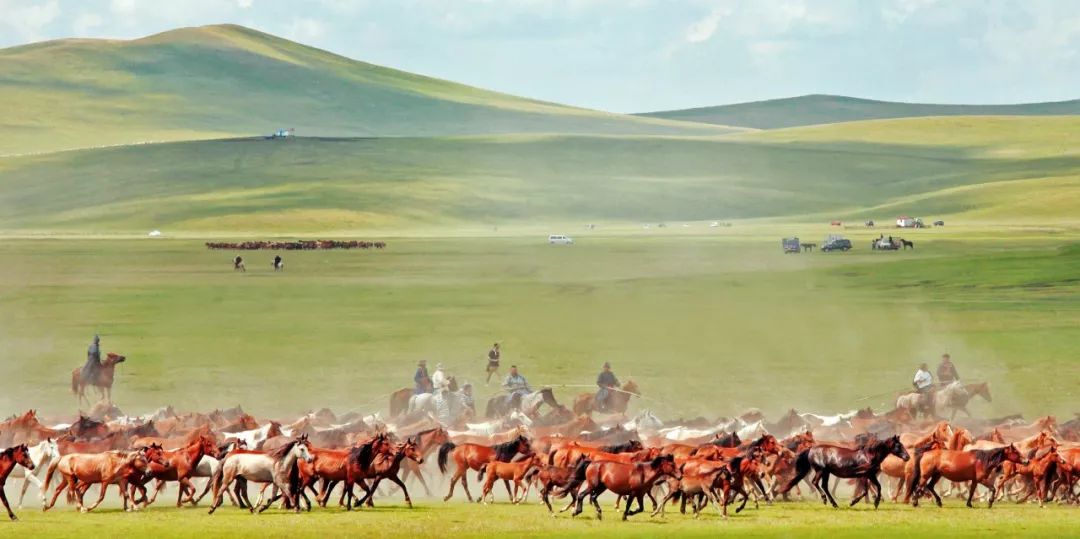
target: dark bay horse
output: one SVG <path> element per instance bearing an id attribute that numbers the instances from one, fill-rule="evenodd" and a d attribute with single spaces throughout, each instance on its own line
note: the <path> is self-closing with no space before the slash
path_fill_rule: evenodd
<path id="1" fill-rule="evenodd" d="M 444 497 L 444 502 L 452 497 L 456 483 L 460 480 L 470 502 L 474 501 L 467 485 L 466 472 L 470 469 L 479 471 L 478 480 L 483 480 L 483 471 L 486 464 L 492 461 L 510 462 L 519 453 L 527 455 L 532 452 L 529 440 L 523 435 L 519 435 L 507 442 L 490 446 L 468 443 L 459 446 L 451 442 L 444 443 L 439 449 L 437 462 L 441 473 L 446 474 L 448 460 L 452 458 L 456 466 L 451 482 L 448 494 Z"/>
<path id="2" fill-rule="evenodd" d="M 830 491 L 828 483 L 831 474 L 841 478 L 867 479 L 876 490 L 874 505 L 877 509 L 881 496 L 881 487 L 877 477 L 881 463 L 888 455 L 894 455 L 906 462 L 910 457 L 897 435 L 893 436 L 884 440 L 872 441 L 864 447 L 852 449 L 832 445 L 820 444 L 800 453 L 796 459 L 796 475 L 780 492 L 787 493 L 813 469 L 816 475 L 810 483 L 820 489 L 823 503 L 831 503 L 834 508 L 838 506 Z M 858 497 L 851 501 L 852 506 L 862 498 Z"/>

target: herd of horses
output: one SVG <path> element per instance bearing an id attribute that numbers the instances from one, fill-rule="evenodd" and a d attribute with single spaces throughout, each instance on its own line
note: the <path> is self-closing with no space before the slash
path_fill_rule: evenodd
<path id="1" fill-rule="evenodd" d="M 216 250 L 308 250 L 331 249 L 382 249 L 386 248 L 386 243 L 382 241 L 336 240 L 310 240 L 288 241 L 262 241 L 228 242 L 205 242 L 207 249 Z"/>
<path id="2" fill-rule="evenodd" d="M 278 502 L 294 511 L 327 506 L 336 491 L 338 505 L 348 510 L 374 504 L 376 498 L 400 494 L 411 508 L 408 484 L 417 482 L 429 496 L 436 472 L 448 480 L 445 501 L 453 498 L 459 484 L 468 501 L 493 502 L 496 482 L 503 482 L 510 503 L 523 503 L 533 491 L 554 516 L 553 500 L 567 500 L 563 510 L 578 516 L 588 503 L 601 518 L 600 495 L 615 493 L 624 519 L 643 511 L 648 497 L 654 515 L 662 515 L 672 502 L 697 515 L 711 504 L 726 519 L 731 504 L 738 513 L 752 500 L 755 506 L 808 493 L 835 507 L 838 484 L 846 480 L 852 490 L 851 506 L 865 500 L 878 507 L 888 486 L 892 500 L 918 505 L 924 498 L 943 504 L 937 484 L 944 479 L 972 505 L 981 485 L 987 506 L 1004 497 L 1075 504 L 1080 463 L 1080 416 L 1061 424 L 1052 416 L 1028 423 L 1017 417 L 949 420 L 917 416 L 904 406 L 879 414 L 868 408 L 829 416 L 790 410 L 774 422 L 755 409 L 733 418 L 661 420 L 647 410 L 634 415 L 596 412 L 583 396 L 571 409 L 539 399 L 551 408 L 542 413 L 539 405 L 519 407 L 483 423 L 444 424 L 425 410 L 401 410 L 389 420 L 352 413 L 339 416 L 324 408 L 287 423 L 254 417 L 240 409 L 177 413 L 170 406 L 141 417 L 126 416 L 111 404 L 69 423 L 41 420 L 33 409 L 0 424 L 0 487 L 11 477 L 24 478 L 17 504 L 21 507 L 29 485 L 37 486 L 43 509 L 51 510 L 62 495 L 82 512 L 94 510 L 114 484 L 125 509 L 134 510 L 151 505 L 169 484 L 176 490 L 176 506 L 196 505 L 209 494 L 211 515 L 228 501 L 235 506 L 258 513 Z M 474 472 L 481 491 L 475 499 L 469 487 L 469 473 Z M 98 485 L 97 501 L 84 504 L 84 495 Z M 247 490 L 259 487 L 259 498 L 252 504 Z M 5 494 L 0 497 L 14 520 Z"/>

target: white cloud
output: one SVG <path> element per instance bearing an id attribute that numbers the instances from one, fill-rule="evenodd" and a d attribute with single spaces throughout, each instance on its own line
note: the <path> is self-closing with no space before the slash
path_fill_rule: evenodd
<path id="1" fill-rule="evenodd" d="M 61 10 L 57 0 L 52 0 L 47 2 L 26 6 L 17 6 L 5 1 L 0 1 L 0 27 L 7 26 L 11 32 L 21 37 L 28 42 L 43 39 L 42 30 L 61 15 Z"/>
<path id="2" fill-rule="evenodd" d="M 93 13 L 80 13 L 72 23 L 72 29 L 75 35 L 80 37 L 85 36 L 90 31 L 101 26 L 104 22 L 104 20 L 100 15 Z"/>
<path id="3" fill-rule="evenodd" d="M 881 11 L 881 15 L 885 22 L 891 25 L 897 25 L 905 23 L 908 19 L 918 12 L 937 4 L 939 0 L 894 0 L 882 6 Z"/>
<path id="4" fill-rule="evenodd" d="M 253 3 L 253 0 L 237 0 L 237 6 L 242 9 L 246 9 L 252 7 Z"/>
<path id="5" fill-rule="evenodd" d="M 684 35 L 685 42 L 694 43 L 700 43 L 708 40 L 714 35 L 718 28 L 721 21 L 732 13 L 731 6 L 722 6 L 713 10 L 703 18 L 697 21 L 688 28 Z"/>

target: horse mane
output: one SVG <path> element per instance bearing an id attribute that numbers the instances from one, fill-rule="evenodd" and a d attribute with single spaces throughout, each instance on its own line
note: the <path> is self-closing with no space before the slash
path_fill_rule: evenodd
<path id="1" fill-rule="evenodd" d="M 299 444 L 299 439 L 293 439 L 286 444 L 276 449 L 268 454 L 274 459 L 272 460 L 278 461 L 284 458 L 294 447 L 298 442 Z"/>
<path id="2" fill-rule="evenodd" d="M 600 451 L 608 453 L 620 453 L 632 450 L 641 443 L 636 440 L 630 440 L 620 444 L 605 446 L 600 447 Z"/>
<path id="3" fill-rule="evenodd" d="M 975 454 L 976 459 L 988 469 L 992 469 L 997 467 L 1003 462 L 1006 449 L 1011 446 L 1004 446 L 1004 447 L 982 450 L 975 450 L 971 451 Z"/>
<path id="4" fill-rule="evenodd" d="M 517 437 L 507 442 L 491 446 L 491 448 L 495 454 L 495 460 L 499 461 L 508 462 L 512 459 L 517 452 L 517 447 L 520 442 L 525 439 L 523 435 L 518 435 Z"/>
<path id="5" fill-rule="evenodd" d="M 370 464 L 373 459 L 374 444 L 380 440 L 379 435 L 371 440 L 364 444 L 351 450 L 349 454 L 349 459 L 355 459 L 360 465 L 362 469 L 366 469 Z"/>

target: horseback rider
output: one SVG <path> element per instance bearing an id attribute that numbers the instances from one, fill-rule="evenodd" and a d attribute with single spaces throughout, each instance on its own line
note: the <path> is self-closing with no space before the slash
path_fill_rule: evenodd
<path id="1" fill-rule="evenodd" d="M 449 379 L 445 372 L 443 363 L 438 363 L 434 372 L 431 377 L 431 384 L 434 394 L 439 395 L 443 394 L 449 387 Z"/>
<path id="2" fill-rule="evenodd" d="M 275 255 L 274 259 L 273 260 L 273 266 L 274 270 L 280 270 L 282 266 L 282 257 L 279 255 Z"/>
<path id="3" fill-rule="evenodd" d="M 234 271 L 245 271 L 243 260 L 242 256 L 238 255 L 234 259 Z"/>
<path id="4" fill-rule="evenodd" d="M 938 383 L 944 386 L 960 380 L 955 365 L 951 362 L 951 358 L 950 354 L 946 353 L 941 356 L 942 361 L 937 370 Z"/>
<path id="5" fill-rule="evenodd" d="M 611 396 L 613 388 L 618 388 L 619 384 L 617 378 L 611 370 L 610 362 L 605 362 L 602 367 L 602 371 L 599 374 L 596 383 L 599 387 L 595 399 L 598 411 L 603 411 L 607 409 L 609 400 Z"/>
<path id="6" fill-rule="evenodd" d="M 485 384 L 489 384 L 492 375 L 498 372 L 501 355 L 499 343 L 496 342 L 488 353 L 488 362 L 486 367 L 487 377 Z"/>
<path id="7" fill-rule="evenodd" d="M 471 383 L 467 382 L 462 386 L 461 399 L 462 405 L 470 411 L 471 415 L 475 416 L 475 402 L 473 394 L 473 387 Z"/>
<path id="8" fill-rule="evenodd" d="M 413 395 L 419 395 L 431 392 L 432 382 L 428 373 L 426 360 L 419 360 L 418 367 L 416 372 L 414 375 L 414 383 L 415 385 Z"/>
<path id="9" fill-rule="evenodd" d="M 921 363 L 913 378 L 913 385 L 917 393 L 921 396 L 922 406 L 926 409 L 930 409 L 931 397 L 931 393 L 933 385 L 933 377 L 930 372 L 927 363 Z"/>
<path id="10" fill-rule="evenodd" d="M 512 365 L 509 372 L 502 385 L 504 389 L 508 392 L 511 399 L 515 394 L 520 394 L 523 396 L 531 391 L 525 378 L 518 371 L 516 365 Z"/>
<path id="11" fill-rule="evenodd" d="M 89 382 L 95 379 L 98 372 L 101 366 L 100 343 L 99 335 L 95 334 L 92 342 L 87 351 L 87 359 L 81 372 L 82 380 Z"/>

